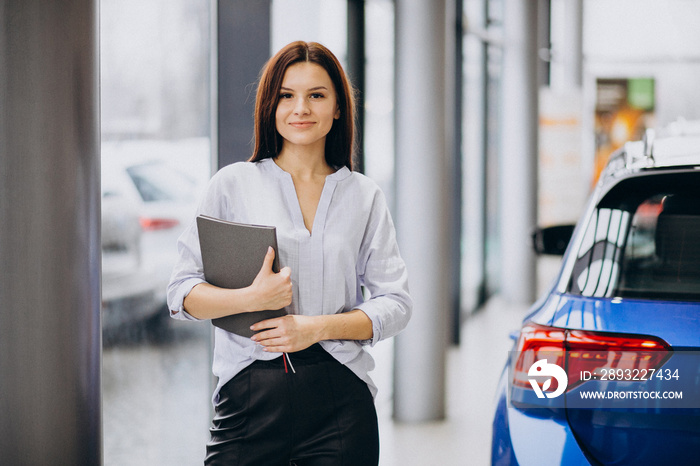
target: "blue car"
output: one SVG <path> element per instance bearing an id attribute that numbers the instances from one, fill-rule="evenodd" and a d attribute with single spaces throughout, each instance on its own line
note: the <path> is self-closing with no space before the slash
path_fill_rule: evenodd
<path id="1" fill-rule="evenodd" d="M 550 290 L 534 305 L 519 330 L 513 334 L 514 344 L 498 385 L 492 436 L 492 465 L 700 465 L 700 137 L 680 134 L 654 139 L 650 131 L 644 141 L 630 142 L 612 155 L 576 227 L 561 226 L 539 229 L 533 235 L 537 252 L 563 255 L 561 270 Z"/>

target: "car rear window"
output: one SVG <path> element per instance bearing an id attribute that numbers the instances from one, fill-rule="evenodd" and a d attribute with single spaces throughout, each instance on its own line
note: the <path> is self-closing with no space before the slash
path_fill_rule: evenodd
<path id="1" fill-rule="evenodd" d="M 622 183 L 605 198 L 594 212 L 586 226 L 582 242 L 577 254 L 568 288 L 570 293 L 593 297 L 627 297 L 634 298 L 700 301 L 700 173 L 694 173 L 694 183 L 689 182 L 688 176 L 668 175 L 649 175 L 627 183 Z"/>
<path id="2" fill-rule="evenodd" d="M 129 167 L 127 171 L 144 202 L 171 201 L 191 202 L 196 198 L 194 181 L 183 174 L 162 163 L 153 162 Z"/>

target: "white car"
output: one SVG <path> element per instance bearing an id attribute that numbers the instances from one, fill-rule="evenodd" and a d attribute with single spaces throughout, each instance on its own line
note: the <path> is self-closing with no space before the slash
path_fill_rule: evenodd
<path id="1" fill-rule="evenodd" d="M 158 283 L 154 274 L 144 266 L 141 250 L 141 242 L 142 232 L 138 214 L 133 203 L 118 193 L 108 189 L 102 193 L 102 314 L 103 329 L 108 330 L 118 329 L 128 323 L 143 321 L 151 317 L 159 310 L 160 302 L 157 298 Z"/>
<path id="2" fill-rule="evenodd" d="M 103 285 L 104 327 L 116 322 L 140 320 L 159 314 L 166 317 L 166 288 L 177 257 L 177 239 L 188 223 L 193 220 L 203 181 L 201 176 L 186 174 L 159 156 L 151 156 L 147 150 L 114 150 L 103 146 L 102 162 L 103 218 Z M 109 206 L 113 199 L 119 199 L 120 204 L 128 205 L 136 220 L 138 233 L 132 232 L 130 241 L 139 243 L 133 247 L 138 257 L 138 264 L 132 259 L 130 272 L 115 265 L 113 251 L 105 250 L 105 238 L 126 234 L 115 228 L 113 220 L 109 220 L 113 207 Z M 201 146 L 191 160 L 206 162 L 206 153 Z M 152 300 L 146 299 L 147 290 L 151 290 Z M 122 216 L 126 215 L 127 206 L 122 206 Z M 129 232 L 135 227 L 129 226 Z"/>

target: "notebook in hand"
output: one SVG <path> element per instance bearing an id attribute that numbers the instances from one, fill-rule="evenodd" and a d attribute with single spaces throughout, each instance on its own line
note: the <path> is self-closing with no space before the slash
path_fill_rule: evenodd
<path id="1" fill-rule="evenodd" d="M 274 227 L 236 223 L 199 214 L 197 224 L 205 278 L 208 283 L 222 288 L 235 289 L 244 288 L 251 285 L 261 268 L 266 253 L 270 245 L 276 251 L 272 270 L 279 273 L 279 264 L 276 231 Z M 286 310 L 280 309 L 248 312 L 212 319 L 214 325 L 230 332 L 250 338 L 256 332 L 250 331 L 250 326 L 262 320 L 286 315 Z"/>

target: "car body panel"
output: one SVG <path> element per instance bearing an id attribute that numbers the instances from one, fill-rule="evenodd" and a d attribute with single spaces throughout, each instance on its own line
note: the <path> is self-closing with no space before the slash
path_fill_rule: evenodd
<path id="1" fill-rule="evenodd" d="M 509 403 L 508 388 L 509 369 L 507 364 L 498 384 L 496 413 L 493 425 L 492 452 L 492 464 L 497 466 L 532 465 L 549 465 L 586 466 L 591 464 L 581 449 L 565 417 L 552 416 L 550 411 L 540 410 L 525 411 L 513 408 Z"/>
<path id="2" fill-rule="evenodd" d="M 557 309 L 550 323 L 553 327 L 573 328 L 585 330 L 619 333 L 626 333 L 633 328 L 637 334 L 653 335 L 659 337 L 675 348 L 700 348 L 700 303 L 640 300 L 615 298 L 606 299 L 564 295 L 558 300 Z M 658 318 L 663 314 L 663 319 Z"/>

